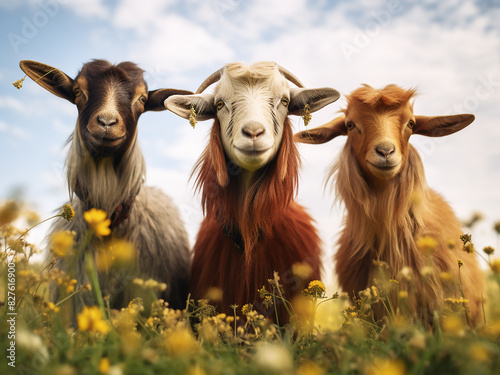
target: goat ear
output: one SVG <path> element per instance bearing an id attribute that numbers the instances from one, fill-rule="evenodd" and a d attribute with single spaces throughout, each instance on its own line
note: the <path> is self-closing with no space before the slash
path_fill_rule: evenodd
<path id="1" fill-rule="evenodd" d="M 340 93 L 336 90 L 332 88 L 324 88 L 310 89 L 290 87 L 290 93 L 289 114 L 296 115 L 303 115 L 303 111 L 306 104 L 309 104 L 310 108 L 310 112 L 314 112 L 322 108 L 327 105 L 332 103 L 339 99 Z"/>
<path id="2" fill-rule="evenodd" d="M 433 137 L 438 137 L 452 134 L 461 130 L 473 122 L 475 118 L 475 116 L 471 114 L 458 114 L 460 115 L 440 116 L 415 116 L 415 124 L 413 128 L 413 134 L 418 134 Z"/>
<path id="3" fill-rule="evenodd" d="M 146 102 L 144 111 L 162 111 L 167 109 L 164 103 L 167 98 L 173 95 L 190 95 L 194 92 L 183 90 L 172 89 L 166 88 L 168 89 L 159 89 L 148 92 L 148 98 Z"/>
<path id="4" fill-rule="evenodd" d="M 196 120 L 202 121 L 210 119 L 216 118 L 216 110 L 213 101 L 213 94 L 196 94 L 192 95 L 174 95 L 166 99 L 164 102 L 166 108 L 183 118 L 189 118 L 191 114 L 191 108 L 194 108 L 196 115 Z"/>
<path id="5" fill-rule="evenodd" d="M 318 127 L 302 131 L 294 135 L 294 141 L 302 143 L 313 144 L 320 144 L 325 143 L 329 141 L 338 136 L 347 134 L 347 130 L 345 124 L 345 117 L 346 116 L 342 115 L 323 125 Z"/>
<path id="6" fill-rule="evenodd" d="M 75 102 L 75 96 L 73 92 L 73 79 L 60 70 L 51 66 L 37 62 L 28 60 L 24 60 L 20 62 L 20 68 L 35 82 L 53 94 L 69 101 L 74 104 Z"/>

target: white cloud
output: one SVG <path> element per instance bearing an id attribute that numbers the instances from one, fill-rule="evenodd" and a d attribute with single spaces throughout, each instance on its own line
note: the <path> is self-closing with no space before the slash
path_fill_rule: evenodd
<path id="1" fill-rule="evenodd" d="M 142 37 L 149 37 L 155 29 L 162 23 L 162 18 L 166 15 L 166 11 L 173 1 L 157 0 L 140 1 L 132 0 L 122 0 L 115 8 L 112 22 L 118 29 L 132 29 L 139 35 Z M 179 34 L 182 34 L 182 30 L 178 30 Z"/>
<path id="2" fill-rule="evenodd" d="M 108 17 L 110 11 L 104 4 L 104 0 L 58 0 L 62 5 L 66 6 L 73 11 L 76 15 L 81 16 L 85 18 L 98 17 L 96 18 L 104 19 Z"/>
<path id="3" fill-rule="evenodd" d="M 149 30 L 147 39 L 138 38 L 132 40 L 128 54 L 128 58 L 141 64 L 157 66 L 156 73 L 177 74 L 214 64 L 222 64 L 233 59 L 233 50 L 214 36 L 207 32 L 204 28 L 189 20 L 176 14 L 158 12 L 155 19 L 140 19 L 144 22 L 135 23 L 133 28 L 139 37 L 144 30 Z M 119 28 L 128 28 L 116 20 L 115 26 Z"/>
<path id="4" fill-rule="evenodd" d="M 0 96 L 0 108 L 2 108 L 15 111 L 17 112 L 21 112 L 25 111 L 26 107 L 20 100 L 11 96 Z"/>
<path id="5" fill-rule="evenodd" d="M 11 126 L 11 127 L 10 131 L 12 135 L 24 141 L 31 141 L 33 138 L 33 134 L 25 129 L 19 126 Z"/>
<path id="6" fill-rule="evenodd" d="M 8 140 L 12 140 L 13 137 L 20 140 L 25 141 L 31 141 L 33 138 L 33 134 L 25 129 L 21 127 L 16 125 L 8 124 L 4 121 L 0 120 L 0 132 L 6 133 L 1 137 Z"/>

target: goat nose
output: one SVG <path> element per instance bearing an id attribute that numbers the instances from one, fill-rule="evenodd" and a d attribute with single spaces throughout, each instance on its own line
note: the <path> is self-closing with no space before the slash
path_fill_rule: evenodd
<path id="1" fill-rule="evenodd" d="M 389 158 L 391 154 L 395 151 L 395 146 L 391 143 L 382 143 L 378 145 L 375 148 L 376 153 L 385 158 Z"/>
<path id="2" fill-rule="evenodd" d="M 98 123 L 102 126 L 107 127 L 114 125 L 118 122 L 117 117 L 113 116 L 107 116 L 99 115 L 97 118 Z"/>
<path id="3" fill-rule="evenodd" d="M 250 138 L 253 140 L 259 137 L 265 133 L 265 130 L 263 126 L 259 124 L 251 124 L 247 125 L 242 128 L 242 132 L 245 137 Z"/>

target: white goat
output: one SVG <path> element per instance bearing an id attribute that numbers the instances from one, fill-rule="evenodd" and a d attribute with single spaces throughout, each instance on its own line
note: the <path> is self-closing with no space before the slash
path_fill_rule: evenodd
<path id="1" fill-rule="evenodd" d="M 291 275 L 291 266 L 297 262 L 307 262 L 311 267 L 310 279 L 319 279 L 321 267 L 320 241 L 310 216 L 293 200 L 297 186 L 300 161 L 293 137 L 289 114 L 302 115 L 305 108 L 313 112 L 338 99 L 340 94 L 332 88 L 305 89 L 298 79 L 289 72 L 272 62 L 262 62 L 249 66 L 238 63 L 229 64 L 209 77 L 201 86 L 196 95 L 172 96 L 164 104 L 177 115 L 187 118 L 194 112 L 199 120 L 215 119 L 209 143 L 197 164 L 197 188 L 202 191 L 202 202 L 206 216 L 202 224 L 193 250 L 192 281 L 194 298 L 205 298 L 209 287 L 221 288 L 223 296 L 217 307 L 225 312 L 232 312 L 228 305 L 235 303 L 240 305 L 251 302 L 258 311 L 270 317 L 276 316 L 273 310 L 265 310 L 256 293 L 276 271 L 280 274 L 287 299 L 302 291 L 303 285 Z M 281 305 L 277 312 L 281 324 L 289 318 Z M 218 81 L 213 94 L 202 94 L 204 89 Z M 289 81 L 294 83 L 300 88 L 289 88 Z"/>

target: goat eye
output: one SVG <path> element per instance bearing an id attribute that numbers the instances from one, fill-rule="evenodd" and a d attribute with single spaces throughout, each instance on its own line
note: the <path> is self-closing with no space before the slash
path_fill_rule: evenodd
<path id="1" fill-rule="evenodd" d="M 407 125 L 411 130 L 414 126 L 415 124 L 415 121 L 414 120 L 410 120 Z"/>
<path id="2" fill-rule="evenodd" d="M 145 104 L 147 100 L 146 96 L 142 95 L 139 99 L 139 101 L 143 104 Z"/>
<path id="3" fill-rule="evenodd" d="M 346 127 L 348 131 L 354 129 L 355 127 L 355 126 L 354 122 L 350 121 L 349 120 L 346 124 Z"/>
<path id="4" fill-rule="evenodd" d="M 284 96 L 281 100 L 281 102 L 286 108 L 289 104 L 289 99 L 285 97 Z"/>
<path id="5" fill-rule="evenodd" d="M 77 87 L 76 86 L 73 90 L 74 95 L 77 96 L 81 95 L 82 91 Z"/>
<path id="6" fill-rule="evenodd" d="M 218 100 L 216 103 L 216 109 L 219 110 L 223 108 L 224 104 L 223 100 Z"/>

